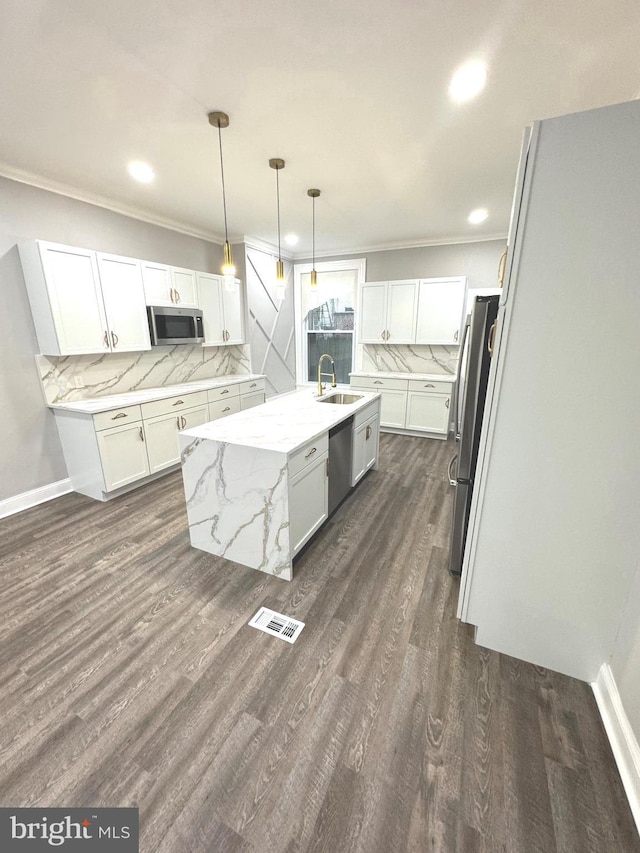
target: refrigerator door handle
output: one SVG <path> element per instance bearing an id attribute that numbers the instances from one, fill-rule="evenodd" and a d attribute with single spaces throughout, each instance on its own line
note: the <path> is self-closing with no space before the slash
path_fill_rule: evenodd
<path id="1" fill-rule="evenodd" d="M 454 487 L 457 486 L 457 480 L 453 478 L 452 473 L 452 468 L 454 464 L 458 458 L 457 452 L 450 461 L 448 468 L 448 474 L 449 484 Z"/>

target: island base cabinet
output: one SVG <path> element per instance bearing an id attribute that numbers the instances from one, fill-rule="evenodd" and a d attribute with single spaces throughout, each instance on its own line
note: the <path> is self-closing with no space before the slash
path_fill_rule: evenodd
<path id="1" fill-rule="evenodd" d="M 111 491 L 121 488 L 149 474 L 149 466 L 142 423 L 138 422 L 99 431 L 96 435 L 106 490 Z"/>
<path id="2" fill-rule="evenodd" d="M 406 428 L 420 430 L 447 435 L 449 428 L 449 396 L 419 392 L 409 391 L 407 399 Z"/>
<path id="3" fill-rule="evenodd" d="M 292 476 L 289 483 L 289 520 L 291 555 L 294 556 L 320 527 L 328 517 L 328 453 L 324 453 L 313 462 Z"/>
<path id="4" fill-rule="evenodd" d="M 374 466 L 377 460 L 378 451 L 379 419 L 377 415 L 354 429 L 352 453 L 352 467 L 351 486 L 355 486 L 368 470 Z"/>

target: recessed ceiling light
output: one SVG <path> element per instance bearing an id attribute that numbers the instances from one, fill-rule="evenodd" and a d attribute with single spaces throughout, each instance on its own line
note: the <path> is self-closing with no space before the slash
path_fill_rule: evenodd
<path id="1" fill-rule="evenodd" d="M 449 88 L 449 94 L 452 99 L 457 102 L 463 102 L 469 100 L 474 97 L 484 88 L 487 77 L 487 68 L 484 62 L 477 60 L 472 60 L 459 67 L 452 77 Z"/>
<path id="2" fill-rule="evenodd" d="M 145 183 L 149 183 L 154 180 L 155 174 L 153 168 L 146 163 L 139 161 L 129 163 L 128 167 L 128 171 L 131 177 L 140 182 Z"/>
<path id="3" fill-rule="evenodd" d="M 293 246 L 297 244 L 299 240 L 299 239 L 298 235 L 294 234 L 289 234 L 284 237 L 285 241 L 288 245 Z"/>
<path id="4" fill-rule="evenodd" d="M 486 220 L 488 216 L 488 210 L 485 208 L 480 208 L 471 212 L 467 220 L 472 224 L 478 224 Z"/>

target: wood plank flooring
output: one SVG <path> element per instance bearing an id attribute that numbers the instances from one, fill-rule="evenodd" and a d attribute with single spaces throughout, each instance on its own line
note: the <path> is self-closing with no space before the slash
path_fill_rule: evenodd
<path id="1" fill-rule="evenodd" d="M 459 583 L 446 572 L 452 494 L 445 475 L 452 448 L 449 443 L 383 434 L 379 471 L 371 472 L 296 562 L 294 582 L 287 583 L 191 549 L 179 473 L 103 505 L 73 494 L 0 521 L 0 806 L 139 806 L 142 853 L 245 853 L 268 850 L 283 853 L 640 853 L 640 844 L 589 685 L 474 646 L 471 629 L 454 617 Z M 246 625 L 261 604 L 303 620 L 307 625 L 293 647 Z"/>

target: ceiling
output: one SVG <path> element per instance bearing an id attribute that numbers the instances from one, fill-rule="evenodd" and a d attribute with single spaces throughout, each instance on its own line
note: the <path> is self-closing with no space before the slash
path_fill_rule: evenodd
<path id="1" fill-rule="evenodd" d="M 0 172 L 219 241 L 223 234 L 217 131 L 207 121 L 207 112 L 220 109 L 230 114 L 230 126 L 222 131 L 230 238 L 234 242 L 246 235 L 276 243 L 275 172 L 267 166 L 269 158 L 281 156 L 287 163 L 280 175 L 282 233 L 299 233 L 298 258 L 310 254 L 311 204 L 306 188 L 317 187 L 323 192 L 316 204 L 316 254 L 505 236 L 523 128 L 533 120 L 637 98 L 640 94 L 640 4 L 633 0 L 380 0 L 109 0 L 0 0 L 3 27 L 0 39 Z M 460 64 L 475 57 L 488 63 L 488 85 L 476 99 L 461 105 L 450 102 L 447 91 L 451 75 Z M 156 170 L 155 182 L 145 185 L 132 181 L 126 167 L 131 160 L 145 160 Z M 467 223 L 469 211 L 482 205 L 490 215 L 480 226 Z"/>

